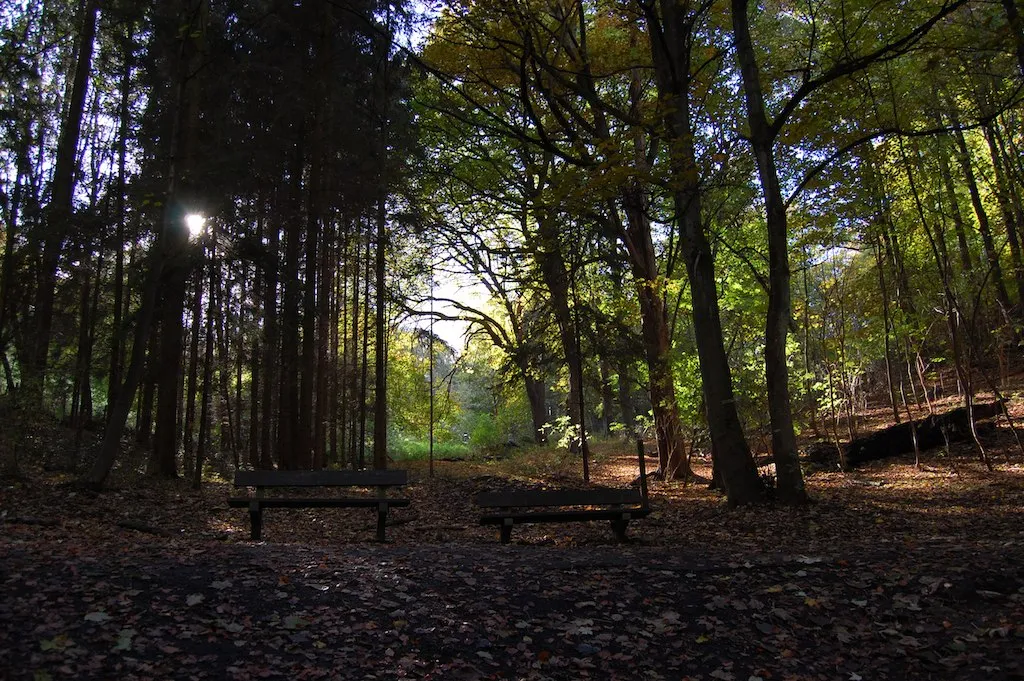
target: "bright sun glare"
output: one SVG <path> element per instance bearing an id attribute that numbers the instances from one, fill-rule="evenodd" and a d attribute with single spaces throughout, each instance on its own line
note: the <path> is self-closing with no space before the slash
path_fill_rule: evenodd
<path id="1" fill-rule="evenodd" d="M 202 215 L 198 214 L 189 214 L 184 218 L 189 231 L 190 237 L 194 239 L 200 235 L 204 227 L 206 218 Z"/>

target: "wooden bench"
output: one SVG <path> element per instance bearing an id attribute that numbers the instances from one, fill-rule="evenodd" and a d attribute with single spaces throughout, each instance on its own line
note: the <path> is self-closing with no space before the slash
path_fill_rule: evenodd
<path id="1" fill-rule="evenodd" d="M 255 487 L 255 493 L 250 496 L 228 498 L 229 507 L 248 507 L 251 521 L 251 538 L 260 541 L 262 529 L 262 514 L 264 509 L 273 507 L 288 508 L 364 507 L 377 509 L 377 540 L 383 542 L 385 538 L 385 526 L 388 510 L 392 507 L 407 507 L 410 503 L 410 499 L 386 497 L 388 488 L 407 485 L 407 471 L 401 470 L 339 471 L 285 471 L 261 470 L 257 471 L 237 471 L 234 480 L 235 487 Z M 267 497 L 264 490 L 296 487 L 349 487 L 376 488 L 376 496 L 316 497 L 293 496 Z"/>
<path id="2" fill-rule="evenodd" d="M 646 497 L 642 490 L 626 489 L 596 489 L 592 490 L 552 490 L 484 492 L 477 495 L 476 504 L 484 509 L 502 509 L 483 514 L 480 519 L 481 525 L 500 525 L 502 544 L 509 544 L 514 524 L 608 520 L 618 540 L 624 542 L 629 521 L 647 516 L 650 512 Z"/>

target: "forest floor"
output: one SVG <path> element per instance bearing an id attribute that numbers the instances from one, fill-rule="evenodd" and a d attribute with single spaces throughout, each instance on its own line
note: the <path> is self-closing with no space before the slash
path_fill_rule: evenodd
<path id="1" fill-rule="evenodd" d="M 912 455 L 870 464 L 852 473 L 812 471 L 806 479 L 815 503 L 805 508 L 727 509 L 722 496 L 701 486 L 652 482 L 652 516 L 630 524 L 628 544 L 616 544 L 606 522 L 515 527 L 512 546 L 500 546 L 495 529 L 478 526 L 473 494 L 509 485 L 580 486 L 577 462 L 556 455 L 525 452 L 492 462 L 438 462 L 433 480 L 422 462 L 409 462 L 411 507 L 392 511 L 386 545 L 373 543 L 374 514 L 358 509 L 269 510 L 265 515 L 264 542 L 251 542 L 246 510 L 227 508 L 230 484 L 210 481 L 197 491 L 184 484 L 123 477 L 97 497 L 74 489 L 67 474 L 26 467 L 24 479 L 0 482 L 0 678 L 23 679 L 651 679 L 787 680 L 820 679 L 1024 679 L 1024 464 L 1009 429 L 1002 424 L 984 437 L 995 470 L 986 470 L 969 444 L 925 453 L 916 467 Z M 627 444 L 595 445 L 594 484 L 624 487 L 637 477 L 637 463 Z"/>

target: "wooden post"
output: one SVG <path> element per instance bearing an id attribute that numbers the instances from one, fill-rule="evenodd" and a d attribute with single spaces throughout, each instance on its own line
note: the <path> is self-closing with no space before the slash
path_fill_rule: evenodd
<path id="1" fill-rule="evenodd" d="M 648 489 L 646 477 L 645 449 L 643 440 L 638 437 L 636 441 L 640 476 L 640 488 L 643 506 L 646 508 L 648 504 Z"/>

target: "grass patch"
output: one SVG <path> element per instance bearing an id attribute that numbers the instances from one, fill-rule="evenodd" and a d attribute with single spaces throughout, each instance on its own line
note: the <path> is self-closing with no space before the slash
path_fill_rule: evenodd
<path id="1" fill-rule="evenodd" d="M 391 452 L 398 460 L 413 461 L 425 461 L 429 459 L 430 453 L 430 441 L 407 439 L 402 439 L 392 443 Z M 472 457 L 474 452 L 467 444 L 455 442 L 440 443 L 434 442 L 434 459 L 449 458 L 461 458 L 468 459 Z"/>

